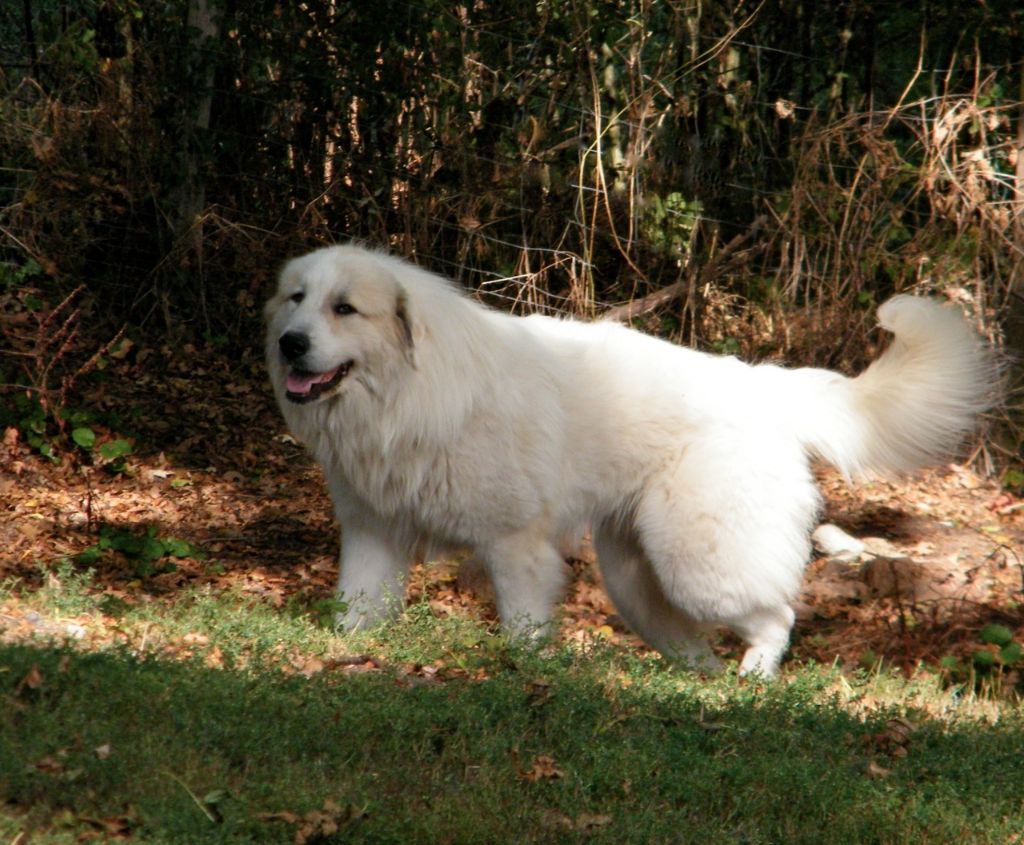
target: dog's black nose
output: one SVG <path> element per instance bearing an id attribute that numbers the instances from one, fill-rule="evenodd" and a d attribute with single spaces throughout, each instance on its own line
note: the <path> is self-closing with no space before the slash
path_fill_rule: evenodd
<path id="1" fill-rule="evenodd" d="M 279 340 L 279 347 L 285 359 L 290 363 L 294 362 L 308 352 L 310 345 L 309 337 L 303 333 L 290 331 L 282 335 Z"/>

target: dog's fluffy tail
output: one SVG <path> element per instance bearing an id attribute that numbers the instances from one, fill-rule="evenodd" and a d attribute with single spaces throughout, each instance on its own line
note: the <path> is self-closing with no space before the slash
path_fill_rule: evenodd
<path id="1" fill-rule="evenodd" d="M 859 376 L 851 379 L 821 370 L 800 370 L 804 402 L 796 403 L 793 411 L 801 417 L 796 423 L 805 446 L 848 476 L 892 475 L 909 472 L 949 456 L 976 425 L 978 415 L 997 402 L 999 379 L 997 360 L 956 309 L 926 299 L 902 295 L 888 300 L 878 311 L 879 324 L 896 335 L 888 349 Z"/>

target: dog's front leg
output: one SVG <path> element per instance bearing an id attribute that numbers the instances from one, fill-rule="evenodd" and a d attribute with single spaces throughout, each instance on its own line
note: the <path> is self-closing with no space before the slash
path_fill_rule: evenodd
<path id="1" fill-rule="evenodd" d="M 336 625 L 343 630 L 367 629 L 393 618 L 402 608 L 405 595 L 405 583 L 411 561 L 408 549 L 394 528 L 354 500 L 346 489 L 336 484 L 330 484 L 337 519 L 341 525 L 341 545 L 336 595 L 344 608 L 336 614 Z"/>
<path id="2" fill-rule="evenodd" d="M 410 562 L 386 535 L 375 530 L 369 530 L 365 524 L 349 522 L 342 527 L 340 570 L 337 585 L 337 597 L 345 606 L 336 616 L 336 623 L 343 631 L 369 628 L 395 617 L 403 606 L 405 592 L 405 582 Z"/>

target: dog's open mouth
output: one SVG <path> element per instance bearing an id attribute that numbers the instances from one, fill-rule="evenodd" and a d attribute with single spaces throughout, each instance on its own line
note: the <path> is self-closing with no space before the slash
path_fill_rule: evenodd
<path id="1" fill-rule="evenodd" d="M 286 395 L 289 400 L 296 403 L 306 403 L 314 401 L 337 386 L 348 374 L 354 362 L 350 361 L 334 369 L 323 373 L 315 373 L 293 368 L 288 371 L 286 382 Z"/>

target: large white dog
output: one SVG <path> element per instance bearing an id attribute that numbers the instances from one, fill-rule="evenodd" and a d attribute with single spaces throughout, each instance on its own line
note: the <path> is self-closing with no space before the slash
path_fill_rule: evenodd
<path id="1" fill-rule="evenodd" d="M 348 607 L 338 620 L 347 628 L 376 623 L 397 609 L 411 557 L 424 540 L 471 547 L 487 565 L 503 622 L 513 633 L 533 632 L 548 624 L 563 589 L 566 569 L 558 548 L 590 525 L 606 588 L 622 617 L 646 641 L 670 658 L 709 667 L 715 660 L 702 635 L 705 628 L 728 625 L 749 644 L 739 670 L 773 676 L 786 647 L 819 499 L 809 467 L 811 456 L 823 458 L 850 476 L 908 471 L 939 458 L 955 447 L 989 401 L 994 383 L 992 357 L 956 311 L 924 299 L 898 295 L 879 308 L 880 323 L 896 335 L 887 351 L 856 379 L 823 370 L 755 366 L 682 348 L 616 324 L 511 316 L 482 307 L 445 280 L 394 257 L 349 245 L 322 249 L 287 263 L 268 307 L 267 359 L 277 398 L 292 432 L 308 446 L 325 471 L 343 534 L 338 591 Z"/>

